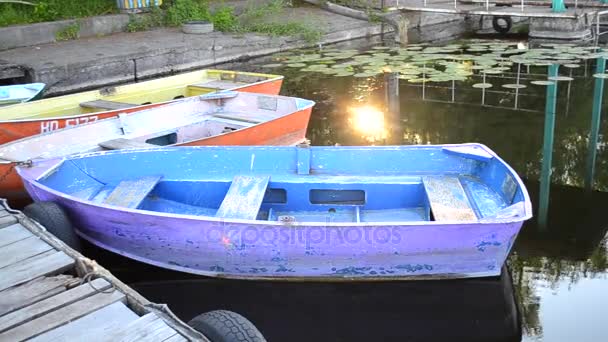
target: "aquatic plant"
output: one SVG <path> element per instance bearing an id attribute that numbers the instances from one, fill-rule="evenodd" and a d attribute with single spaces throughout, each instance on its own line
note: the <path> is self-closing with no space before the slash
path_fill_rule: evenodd
<path id="1" fill-rule="evenodd" d="M 596 47 L 583 47 L 572 44 L 545 44 L 537 48 L 528 48 L 517 42 L 474 41 L 468 44 L 450 44 L 442 46 L 434 46 L 426 44 L 413 44 L 403 47 L 376 46 L 364 51 L 352 50 L 322 49 L 318 51 L 296 51 L 290 54 L 277 57 L 274 63 L 266 65 L 269 69 L 281 66 L 298 69 L 303 72 L 314 72 L 333 76 L 374 77 L 385 72 L 398 72 L 400 79 L 413 83 L 463 81 L 474 75 L 502 75 L 509 72 L 515 67 L 520 69 L 522 65 L 528 68 L 543 67 L 558 63 L 569 69 L 578 68 L 585 60 L 608 56 L 606 52 Z M 573 81 L 572 77 L 559 75 L 548 80 L 544 79 L 530 84 L 547 85 L 557 81 Z M 528 87 L 519 82 L 512 84 L 502 84 L 503 88 L 516 90 Z M 473 84 L 472 87 L 482 89 L 488 88 L 493 85 L 485 81 Z"/>

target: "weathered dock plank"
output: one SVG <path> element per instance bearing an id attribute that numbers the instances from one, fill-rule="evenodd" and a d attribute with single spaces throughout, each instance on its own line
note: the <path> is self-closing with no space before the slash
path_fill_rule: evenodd
<path id="1" fill-rule="evenodd" d="M 57 294 L 66 290 L 69 285 L 75 282 L 76 278 L 68 275 L 58 275 L 51 277 L 40 277 L 17 287 L 10 288 L 0 292 L 0 316 L 4 315 Z"/>
<path id="2" fill-rule="evenodd" d="M 134 313 L 121 302 L 116 302 L 67 324 L 38 336 L 30 340 L 30 342 L 57 342 L 86 341 L 90 342 L 99 341 L 106 341 L 105 336 L 112 331 L 133 321 L 137 320 L 140 317 Z"/>
<path id="3" fill-rule="evenodd" d="M 77 340 L 94 341 L 163 341 L 170 338 L 174 341 L 196 340 L 207 341 L 203 336 L 179 320 L 163 307 L 148 307 L 151 303 L 114 277 L 105 269 L 73 250 L 43 229 L 38 224 L 15 211 L 10 211 L 4 200 L 0 200 L 0 236 L 0 341 L 73 341 Z M 67 271 L 78 276 L 62 274 Z"/>
<path id="4" fill-rule="evenodd" d="M 13 243 L 6 246 L 0 250 L 0 269 L 24 260 L 52 249 L 52 247 L 36 237 L 32 235 L 30 237 Z"/>
<path id="5" fill-rule="evenodd" d="M 0 230 L 0 248 L 13 243 L 17 241 L 25 239 L 34 235 L 25 228 L 21 224 L 16 223 Z"/>
<path id="6" fill-rule="evenodd" d="M 104 291 L 112 286 L 104 279 L 98 278 L 90 284 L 86 283 L 62 293 L 13 312 L 4 316 L 0 317 L 0 332 L 8 330 L 20 324 L 23 324 L 39 317 L 52 311 L 68 305 L 82 299 L 93 295 L 99 291 Z"/>
<path id="7" fill-rule="evenodd" d="M 139 341 L 163 341 L 176 335 L 177 333 L 172 329 L 161 319 L 156 314 L 150 313 L 129 324 L 117 329 L 104 337 L 109 341 L 134 342 Z"/>
<path id="8" fill-rule="evenodd" d="M 16 285 L 21 284 L 42 276 L 60 273 L 74 265 L 74 260 L 63 252 L 51 250 L 30 258 L 22 262 L 0 269 L 0 291 Z"/>
<path id="9" fill-rule="evenodd" d="M 18 221 L 15 217 L 11 215 L 6 215 L 8 216 L 0 217 L 0 228 L 3 228 L 14 224 Z"/>
<path id="10" fill-rule="evenodd" d="M 10 330 L 0 333 L 0 340 L 14 341 L 18 341 L 32 338 L 68 323 L 113 303 L 120 301 L 125 301 L 125 295 L 117 291 L 109 293 L 98 293 L 92 296 L 63 307 L 26 323 L 18 326 Z"/>
<path id="11" fill-rule="evenodd" d="M 186 338 L 179 334 L 177 334 L 165 340 L 164 342 L 180 342 L 189 341 Z"/>

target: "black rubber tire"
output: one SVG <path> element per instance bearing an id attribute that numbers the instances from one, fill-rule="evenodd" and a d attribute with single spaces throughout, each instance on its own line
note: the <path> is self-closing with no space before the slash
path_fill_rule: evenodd
<path id="1" fill-rule="evenodd" d="M 198 315 L 188 322 L 190 326 L 201 333 L 212 342 L 266 342 L 264 337 L 254 324 L 241 315 L 232 311 L 222 310 L 215 310 Z"/>
<path id="2" fill-rule="evenodd" d="M 79 238 L 76 234 L 72 225 L 65 211 L 57 204 L 53 202 L 36 202 L 25 207 L 23 211 L 25 215 L 41 224 L 49 232 L 72 248 L 78 251 L 81 251 L 81 246 Z"/>
<path id="3" fill-rule="evenodd" d="M 495 31 L 502 34 L 505 34 L 509 32 L 512 26 L 512 21 L 510 17 L 508 16 L 494 16 L 492 20 L 492 25 Z M 505 26 L 501 26 L 499 21 L 503 19 L 506 24 Z"/>

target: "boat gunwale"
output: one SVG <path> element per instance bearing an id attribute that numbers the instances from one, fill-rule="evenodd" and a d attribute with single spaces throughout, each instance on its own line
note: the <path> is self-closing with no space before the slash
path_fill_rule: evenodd
<path id="1" fill-rule="evenodd" d="M 475 146 L 483 149 L 497 159 L 507 170 L 516 181 L 519 188 L 522 192 L 524 204 L 524 216 L 501 218 L 484 218 L 473 221 L 459 221 L 455 220 L 435 221 L 393 221 L 371 222 L 288 222 L 252 220 L 228 218 L 221 218 L 209 216 L 169 213 L 138 209 L 134 209 L 94 202 L 55 190 L 39 182 L 44 174 L 48 175 L 59 167 L 67 160 L 80 159 L 96 155 L 138 153 L 144 152 L 152 153 L 176 151 L 176 149 L 204 149 L 208 148 L 237 149 L 249 149 L 257 147 L 245 146 L 199 146 L 165 147 L 150 149 L 133 149 L 91 152 L 76 154 L 61 158 L 51 158 L 39 161 L 61 160 L 35 179 L 25 179 L 21 172 L 22 165 L 15 167 L 20 177 L 31 184 L 60 198 L 64 198 L 71 201 L 108 210 L 126 212 L 139 215 L 209 222 L 222 222 L 238 224 L 252 224 L 261 226 L 328 227 L 407 226 L 447 225 L 462 226 L 473 226 L 497 224 L 509 224 L 522 223 L 532 217 L 532 204 L 526 188 L 521 178 L 503 159 L 485 145 L 478 143 L 464 143 L 460 144 L 410 145 L 364 146 L 345 146 L 331 147 L 335 149 L 382 149 L 386 150 L 407 149 L 435 149 L 447 147 L 466 146 Z M 294 146 L 271 146 L 275 148 L 292 149 Z M 328 146 L 312 146 L 304 148 L 328 148 Z"/>
<path id="2" fill-rule="evenodd" d="M 210 137 L 186 141 L 179 143 L 169 145 L 159 146 L 159 148 L 168 147 L 176 147 L 209 138 L 213 138 L 241 131 L 274 121 L 275 120 L 291 116 L 302 111 L 310 109 L 314 107 L 316 103 L 314 101 L 301 98 L 278 95 L 270 95 L 261 93 L 237 92 L 239 94 L 263 96 L 278 98 L 285 98 L 292 99 L 298 107 L 297 100 L 303 100 L 307 102 L 305 106 L 298 108 L 290 113 L 246 127 L 237 130 L 232 132 L 221 133 Z M 111 120 L 117 120 L 119 115 L 99 120 L 92 121 L 74 126 L 68 126 L 55 130 L 49 131 L 35 135 L 25 137 L 2 144 L 0 144 L 0 148 L 4 149 L 8 146 L 20 144 L 29 140 L 43 137 L 71 129 L 84 127 L 97 124 Z M 62 158 L 56 157 L 40 159 L 33 158 L 16 161 L 6 160 L 0 154 L 0 165 L 25 163 L 29 161 Z M 167 103 L 162 105 L 144 109 L 135 112 L 125 113 L 128 116 L 136 114 L 140 114 L 147 111 L 159 110 L 175 103 Z M 213 101 L 216 99 L 208 99 L 200 98 L 209 94 L 204 94 L 183 99 L 179 99 L 185 102 L 189 101 L 193 102 L 198 101 Z M 95 151 L 91 152 L 87 152 L 72 154 L 69 156 L 74 156 L 86 153 L 104 152 L 102 151 Z M 166 130 L 164 131 L 159 131 L 156 133 L 165 133 L 173 130 Z M 199 121 L 180 127 L 185 127 L 192 124 L 201 123 Z"/>
<path id="3" fill-rule="evenodd" d="M 84 117 L 95 115 L 102 115 L 114 113 L 118 114 L 125 111 L 121 109 L 119 110 L 110 110 L 86 113 L 75 115 L 70 115 L 56 116 L 41 118 L 27 118 L 39 114 L 29 115 L 22 119 L 14 119 L 4 120 L 0 118 L 0 124 L 11 123 L 34 122 L 53 120 L 60 120 Z M 218 90 L 210 93 L 225 91 L 238 91 L 243 88 L 277 81 L 285 79 L 283 75 L 279 75 L 258 73 L 213 69 L 202 69 L 194 72 L 202 71 L 209 72 L 233 72 L 239 74 L 245 74 L 271 76 L 268 79 L 232 88 Z M 150 106 L 150 108 L 140 109 L 141 110 L 153 109 L 153 108 L 166 105 L 171 103 L 202 95 L 194 95 L 196 96 L 187 97 L 143 105 L 138 105 L 128 108 L 132 111 L 126 114 L 138 111 L 137 108 Z M 147 80 L 147 81 L 123 84 L 117 86 L 126 86 L 134 84 L 140 85 L 150 81 L 155 81 L 160 79 Z M 8 105 L 2 107 L 2 110 L 9 109 L 13 106 L 17 106 L 23 104 L 23 102 Z M 91 92 L 98 92 L 105 88 L 88 91 Z M 170 77 L 183 75 L 188 73 L 174 75 L 167 77 Z M 62 96 L 66 96 L 76 95 L 80 93 L 76 93 Z M 192 86 L 190 85 L 186 85 L 183 87 Z M 36 101 L 31 102 L 36 104 Z M 77 125 L 79 126 L 87 123 Z M 52 99 L 52 97 L 47 99 Z"/>

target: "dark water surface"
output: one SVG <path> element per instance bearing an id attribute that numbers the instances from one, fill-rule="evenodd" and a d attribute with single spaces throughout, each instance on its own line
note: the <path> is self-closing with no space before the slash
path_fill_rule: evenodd
<path id="1" fill-rule="evenodd" d="M 460 340 L 477 341 L 512 340 L 537 341 L 608 341 L 608 188 L 608 158 L 604 134 L 607 128 L 606 105 L 600 131 L 600 142 L 597 157 L 595 191 L 587 195 L 583 190 L 593 91 L 592 62 L 571 71 L 575 81 L 559 83 L 549 220 L 546 230 L 538 229 L 535 219 L 525 223 L 509 260 L 511 275 L 505 274 L 499 279 L 355 284 L 279 283 L 213 280 L 170 272 L 131 262 L 96 250 L 92 251 L 99 261 L 154 301 L 165 302 L 186 321 L 200 312 L 224 308 L 242 313 L 253 321 L 270 341 L 355 341 Z M 351 109 L 368 105 L 383 111 L 385 102 L 383 77 L 336 77 L 314 73 L 303 73 L 289 68 L 261 69 L 270 59 L 266 58 L 228 67 L 286 75 L 282 94 L 312 99 L 317 102 L 307 134 L 313 145 L 432 144 L 479 142 L 488 145 L 512 166 L 524 179 L 537 209 L 543 137 L 545 87 L 532 85 L 518 91 L 517 105 L 513 89 L 502 88 L 501 84 L 514 83 L 515 72 L 511 71 L 487 79 L 494 86 L 486 92 L 483 106 L 481 91 L 470 86 L 481 81 L 479 75 L 466 82 L 446 82 L 425 85 L 424 99 L 422 85 L 400 81 L 400 116 L 376 115 L 358 116 Z M 522 82 L 546 78 L 546 67 L 535 67 L 529 71 L 523 67 Z M 562 75 L 569 75 L 570 69 L 562 69 Z"/>

